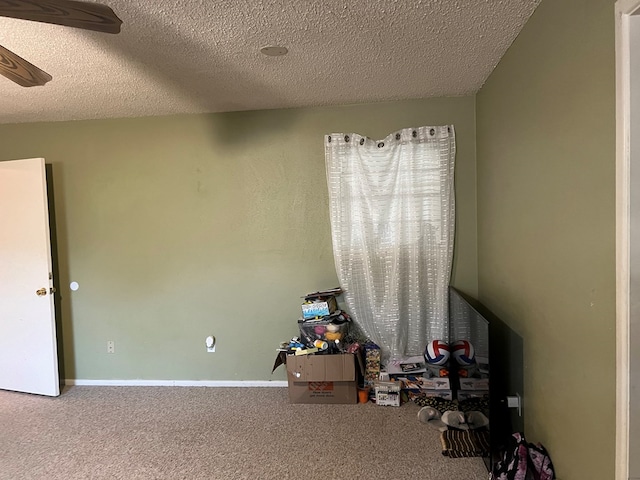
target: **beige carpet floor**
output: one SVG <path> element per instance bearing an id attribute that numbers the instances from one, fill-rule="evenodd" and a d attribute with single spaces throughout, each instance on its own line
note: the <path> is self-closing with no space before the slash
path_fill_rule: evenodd
<path id="1" fill-rule="evenodd" d="M 438 432 L 417 420 L 418 405 L 410 403 L 397 407 L 382 407 L 371 403 L 355 405 L 295 405 L 289 403 L 286 388 L 122 387 L 66 387 L 60 398 L 50 398 L 0 390 L 0 480 L 38 479 L 48 480 L 93 479 L 359 479 L 486 480 L 488 474 L 480 458 L 450 459 L 442 456 Z"/>

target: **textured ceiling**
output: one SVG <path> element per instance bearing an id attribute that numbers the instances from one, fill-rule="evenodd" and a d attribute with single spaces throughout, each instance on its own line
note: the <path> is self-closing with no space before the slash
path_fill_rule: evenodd
<path id="1" fill-rule="evenodd" d="M 242 0 L 207 1 L 203 0 L 104 0 L 123 21 L 122 33 L 113 35 L 0 17 L 0 44 L 51 74 L 54 79 L 43 87 L 23 88 L 0 76 L 0 123 L 24 122 L 246 110 L 372 102 L 414 98 L 476 94 L 541 0 L 415 0 L 411 2 L 375 0 L 312 1 Z M 267 57 L 258 52 L 265 45 L 284 45 L 290 50 L 285 57 Z"/>

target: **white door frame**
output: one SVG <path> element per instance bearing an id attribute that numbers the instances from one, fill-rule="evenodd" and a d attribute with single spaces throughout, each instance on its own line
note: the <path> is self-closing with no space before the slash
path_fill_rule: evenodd
<path id="1" fill-rule="evenodd" d="M 630 334 L 630 194 L 630 175 L 631 155 L 630 146 L 631 126 L 630 119 L 631 101 L 630 56 L 631 49 L 629 17 L 640 10 L 640 0 L 618 0 L 615 5 L 616 92 L 616 346 L 616 464 L 615 480 L 629 480 L 629 430 L 630 414 L 629 410 L 630 366 L 629 350 Z"/>

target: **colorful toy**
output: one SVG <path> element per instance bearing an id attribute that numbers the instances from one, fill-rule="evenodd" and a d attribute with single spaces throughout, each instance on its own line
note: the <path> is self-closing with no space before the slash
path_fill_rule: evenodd
<path id="1" fill-rule="evenodd" d="M 450 352 L 449 345 L 442 340 L 433 340 L 428 343 L 425 349 L 424 357 L 427 362 L 433 365 L 442 365 L 446 364 L 450 357 Z"/>
<path id="2" fill-rule="evenodd" d="M 326 332 L 325 335 L 326 340 L 331 341 L 341 340 L 343 336 L 342 333 L 336 332 Z"/>
<path id="3" fill-rule="evenodd" d="M 302 349 L 306 347 L 305 344 L 302 343 L 298 337 L 293 337 L 289 343 L 287 347 L 290 350 L 297 350 Z"/>
<path id="4" fill-rule="evenodd" d="M 316 325 L 315 327 L 314 325 L 314 330 L 315 334 L 322 336 L 328 328 L 326 326 L 322 325 Z"/>

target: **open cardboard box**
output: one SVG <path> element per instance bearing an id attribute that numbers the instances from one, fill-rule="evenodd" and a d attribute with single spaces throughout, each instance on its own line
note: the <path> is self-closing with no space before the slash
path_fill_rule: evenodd
<path id="1" fill-rule="evenodd" d="M 286 364 L 290 403 L 320 404 L 344 404 L 357 403 L 357 395 L 358 373 L 363 374 L 364 368 L 360 354 L 343 354 L 307 355 L 302 356 L 286 355 Z"/>

